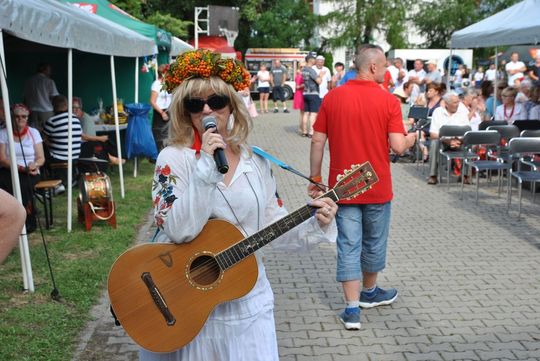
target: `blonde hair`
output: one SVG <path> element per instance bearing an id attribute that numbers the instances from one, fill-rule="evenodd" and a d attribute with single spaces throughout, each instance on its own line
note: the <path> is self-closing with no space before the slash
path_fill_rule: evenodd
<path id="1" fill-rule="evenodd" d="M 190 147 L 193 143 L 195 129 L 191 120 L 191 115 L 184 107 L 184 99 L 191 97 L 200 97 L 205 96 L 210 91 L 220 95 L 226 95 L 230 100 L 229 108 L 234 119 L 233 127 L 229 130 L 229 135 L 225 140 L 236 154 L 240 151 L 240 146 L 246 143 L 248 134 L 252 126 L 252 122 L 245 105 L 243 101 L 234 89 L 232 85 L 225 83 L 221 78 L 214 76 L 207 78 L 192 78 L 183 82 L 174 90 L 170 107 L 171 121 L 168 144 Z"/>
<path id="2" fill-rule="evenodd" d="M 501 93 L 501 95 L 508 96 L 515 98 L 516 97 L 518 92 L 515 88 L 511 87 L 505 87 Z"/>

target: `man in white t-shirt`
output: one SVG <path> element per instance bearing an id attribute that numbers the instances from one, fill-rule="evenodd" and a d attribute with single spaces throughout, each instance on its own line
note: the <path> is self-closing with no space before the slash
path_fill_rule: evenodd
<path id="1" fill-rule="evenodd" d="M 424 69 L 424 62 L 420 59 L 416 59 L 414 63 L 414 68 L 408 72 L 408 76 L 409 80 L 419 85 L 421 84 L 424 79 L 426 75 L 426 73 Z"/>
<path id="2" fill-rule="evenodd" d="M 444 105 L 434 110 L 430 127 L 430 137 L 431 141 L 430 146 L 429 162 L 430 166 L 430 175 L 428 179 L 428 184 L 435 185 L 437 182 L 439 151 L 441 147 L 441 142 L 439 138 L 439 134 L 440 128 L 444 125 L 469 125 L 469 120 L 467 111 L 461 110 L 465 107 L 460 102 L 459 96 L 453 92 L 443 95 Z M 453 139 L 444 141 L 444 144 L 451 149 L 457 149 L 461 147 L 461 141 L 457 139 Z"/>
<path id="3" fill-rule="evenodd" d="M 400 87 L 406 82 L 408 81 L 408 74 L 406 70 L 403 65 L 403 60 L 400 58 L 396 58 L 393 60 L 393 64 L 397 71 L 396 79 L 392 79 L 394 80 L 395 87 L 396 89 Z"/>
<path id="4" fill-rule="evenodd" d="M 316 57 L 315 65 L 312 68 L 322 80 L 319 86 L 319 97 L 322 99 L 328 93 L 329 85 L 331 81 L 331 74 L 329 69 L 324 65 L 325 59 L 323 56 L 320 55 Z"/>
<path id="5" fill-rule="evenodd" d="M 497 72 L 494 63 L 492 63 L 489 65 L 489 69 L 485 72 L 484 80 L 493 82 L 495 81 Z"/>
<path id="6" fill-rule="evenodd" d="M 53 79 L 51 79 L 52 69 L 51 65 L 47 63 L 41 63 L 38 67 L 38 71 L 30 78 L 26 82 L 24 88 L 24 102 L 31 110 L 29 121 L 29 125 L 38 129 L 41 130 L 44 124 L 53 114 L 52 98 L 60 94 Z"/>
<path id="7" fill-rule="evenodd" d="M 520 83 L 524 78 L 524 73 L 527 69 L 524 63 L 519 60 L 519 53 L 513 52 L 511 55 L 511 62 L 507 63 L 505 69 L 507 73 L 508 77 L 508 86 L 515 87 L 519 87 Z"/>

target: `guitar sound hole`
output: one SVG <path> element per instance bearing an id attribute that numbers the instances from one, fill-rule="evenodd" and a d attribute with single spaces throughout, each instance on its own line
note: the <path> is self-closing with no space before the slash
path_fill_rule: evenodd
<path id="1" fill-rule="evenodd" d="M 217 281 L 220 275 L 220 269 L 218 264 L 216 260 L 212 257 L 207 255 L 203 255 L 194 259 L 190 267 L 190 278 L 196 283 L 203 286 L 208 286 Z"/>

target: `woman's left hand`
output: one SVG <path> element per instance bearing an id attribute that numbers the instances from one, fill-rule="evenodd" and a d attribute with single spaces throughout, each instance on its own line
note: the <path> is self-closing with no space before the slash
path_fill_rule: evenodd
<path id="1" fill-rule="evenodd" d="M 334 201 L 327 197 L 323 198 L 317 199 L 311 202 L 310 205 L 316 208 L 315 217 L 322 228 L 330 224 L 335 217 L 338 207 L 338 206 Z"/>

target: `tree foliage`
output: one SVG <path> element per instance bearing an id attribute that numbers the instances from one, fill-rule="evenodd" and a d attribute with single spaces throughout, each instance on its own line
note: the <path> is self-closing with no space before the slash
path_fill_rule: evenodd
<path id="1" fill-rule="evenodd" d="M 153 1 L 160 6 L 153 6 L 152 7 L 151 1 L 142 2 L 137 0 L 109 0 L 114 4 L 134 17 L 140 20 L 154 25 L 171 33 L 175 36 L 182 37 L 188 36 L 188 28 L 193 22 L 184 20 L 181 17 L 173 16 L 168 7 L 163 7 L 160 5 L 166 1 Z M 183 1 L 173 3 L 186 3 Z"/>
<path id="2" fill-rule="evenodd" d="M 335 10 L 321 17 L 319 25 L 330 30 L 322 34 L 321 39 L 324 47 L 332 48 L 343 46 L 353 48 L 361 44 L 373 42 L 376 33 L 382 34 L 388 43 L 393 47 L 402 47 L 406 45 L 405 34 L 406 36 L 406 12 L 412 2 L 411 0 L 396 1 L 388 0 L 332 0 Z"/>
<path id="3" fill-rule="evenodd" d="M 315 21 L 315 17 L 309 8 L 306 2 L 302 0 L 277 0 L 264 11 L 258 12 L 255 14 L 246 12 L 245 19 L 249 22 L 250 18 L 252 19 L 250 24 L 251 30 L 249 37 L 250 47 L 297 47 L 302 43 L 307 45 L 312 37 Z"/>
<path id="4" fill-rule="evenodd" d="M 417 13 L 414 17 L 414 22 L 422 35 L 427 38 L 426 42 L 420 45 L 429 48 L 446 48 L 453 32 L 468 26 L 478 21 L 510 6 L 520 0 L 425 0 L 419 5 Z"/>

